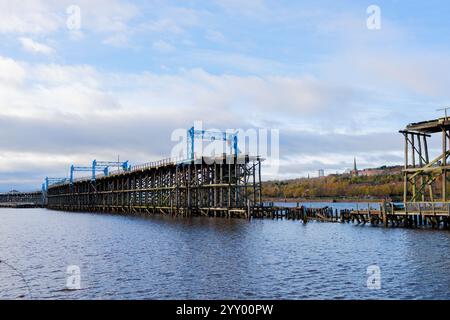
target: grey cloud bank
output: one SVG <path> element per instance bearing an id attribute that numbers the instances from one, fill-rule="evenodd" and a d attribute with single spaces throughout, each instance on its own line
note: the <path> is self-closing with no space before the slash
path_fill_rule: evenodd
<path id="1" fill-rule="evenodd" d="M 120 156 L 136 164 L 169 156 L 174 142 L 169 141 L 172 131 L 181 128 L 188 129 L 196 120 L 202 120 L 206 128 L 228 129 L 261 127 L 279 129 L 281 166 L 278 175 L 263 178 L 295 178 L 323 168 L 330 172 L 351 167 L 354 155 L 361 166 L 371 167 L 402 162 L 402 140 L 397 131 L 410 122 L 438 116 L 436 109 L 448 104 L 447 89 L 450 84 L 450 56 L 448 47 L 438 42 L 424 43 L 414 38 L 404 25 L 385 18 L 380 32 L 369 32 L 365 26 L 365 11 L 350 4 L 348 10 L 337 10 L 329 1 L 330 10 L 319 9 L 311 5 L 297 3 L 290 9 L 269 1 L 217 1 L 204 5 L 173 2 L 148 4 L 126 1 L 76 1 L 82 9 L 82 28 L 76 37 L 66 29 L 65 10 L 72 1 L 22 1 L 13 3 L 0 0 L 0 32 L 5 40 L 0 49 L 0 190 L 37 188 L 46 175 L 65 176 L 71 162 L 87 164 L 95 158 L 106 160 Z"/>

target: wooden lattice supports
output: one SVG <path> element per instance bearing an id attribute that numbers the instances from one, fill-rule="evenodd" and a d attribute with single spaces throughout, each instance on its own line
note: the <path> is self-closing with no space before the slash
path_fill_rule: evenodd
<path id="1" fill-rule="evenodd" d="M 261 159 L 257 157 L 242 156 L 237 158 L 228 156 L 218 158 L 206 158 L 179 163 L 169 162 L 158 166 L 146 167 L 106 177 L 99 178 L 94 181 L 85 180 L 51 186 L 48 191 L 48 208 L 55 209 L 81 211 L 123 212 L 148 212 L 178 215 L 219 215 L 230 216 L 238 214 L 250 217 L 253 210 L 261 206 Z"/>
<path id="2" fill-rule="evenodd" d="M 16 192 L 0 193 L 0 203 L 8 203 L 23 204 L 27 204 L 37 206 L 42 206 L 44 203 L 43 195 L 41 191 L 38 191 L 34 192 Z"/>

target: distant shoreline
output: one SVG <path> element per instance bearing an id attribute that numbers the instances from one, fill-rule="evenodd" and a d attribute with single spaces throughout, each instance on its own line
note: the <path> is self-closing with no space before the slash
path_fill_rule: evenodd
<path id="1" fill-rule="evenodd" d="M 276 202 L 295 203 L 300 202 L 298 203 L 307 202 L 314 202 L 337 203 L 344 203 L 348 202 L 363 203 L 380 203 L 384 201 L 395 201 L 395 199 L 372 199 L 350 198 L 341 198 L 337 199 L 333 198 L 313 198 L 309 199 L 301 198 L 295 199 L 297 198 L 264 198 L 263 201 L 266 202 Z"/>

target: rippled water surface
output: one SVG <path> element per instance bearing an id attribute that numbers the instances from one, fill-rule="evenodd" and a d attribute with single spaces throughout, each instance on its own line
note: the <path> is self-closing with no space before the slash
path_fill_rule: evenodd
<path id="1" fill-rule="evenodd" d="M 305 225 L 296 221 L 255 220 L 251 221 L 207 218 L 135 217 L 100 214 L 57 212 L 42 209 L 0 209 L 0 259 L 7 263 L 0 263 L 0 298 L 83 299 L 343 299 L 450 299 L 450 232 L 444 231 L 395 229 L 355 225 L 312 222 Z M 65 290 L 67 265 L 78 265 L 81 270 L 81 290 L 73 291 Z M 381 290 L 367 289 L 367 269 L 368 265 L 378 265 L 381 270 Z"/>

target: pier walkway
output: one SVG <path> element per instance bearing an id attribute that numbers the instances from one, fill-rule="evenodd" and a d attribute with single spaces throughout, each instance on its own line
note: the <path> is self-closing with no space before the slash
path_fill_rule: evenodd
<path id="1" fill-rule="evenodd" d="M 21 192 L 13 191 L 15 192 L 0 193 L 0 207 L 16 208 L 26 208 L 43 207 L 44 201 L 43 195 L 41 191 L 29 192 Z"/>

